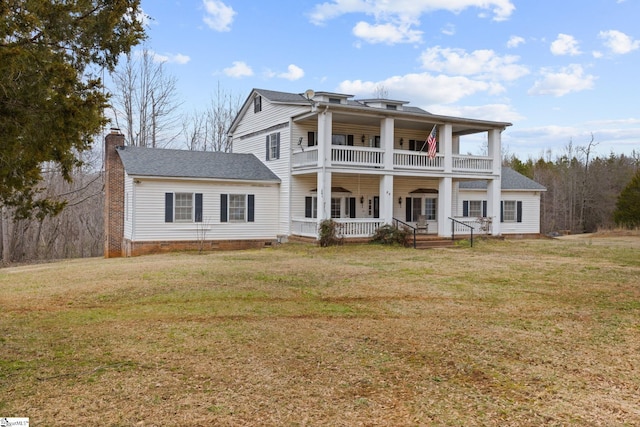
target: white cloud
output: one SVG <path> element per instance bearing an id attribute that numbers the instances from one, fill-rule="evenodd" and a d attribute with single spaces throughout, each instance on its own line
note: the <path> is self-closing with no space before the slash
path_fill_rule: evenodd
<path id="1" fill-rule="evenodd" d="M 600 51 L 593 51 L 592 54 L 593 57 L 597 59 L 602 58 L 604 56 L 602 52 Z"/>
<path id="2" fill-rule="evenodd" d="M 530 73 L 528 68 L 518 64 L 519 57 L 514 55 L 509 55 L 501 56 L 492 50 L 477 50 L 469 53 L 462 49 L 444 48 L 437 46 L 425 50 L 421 55 L 422 66 L 424 69 L 458 75 L 475 76 L 476 78 L 495 81 L 512 81 Z"/>
<path id="3" fill-rule="evenodd" d="M 552 95 L 557 97 L 565 95 L 572 92 L 577 92 L 593 88 L 596 78 L 594 75 L 585 75 L 584 71 L 581 65 L 576 64 L 572 64 L 567 67 L 563 67 L 559 72 L 554 72 L 550 69 L 541 69 L 542 79 L 535 82 L 534 86 L 527 92 L 531 95 Z"/>
<path id="4" fill-rule="evenodd" d="M 640 40 L 633 40 L 633 38 L 617 30 L 610 30 L 606 31 L 601 31 L 598 37 L 604 40 L 604 45 L 611 50 L 612 53 L 617 54 L 626 54 L 640 47 Z"/>
<path id="5" fill-rule="evenodd" d="M 303 69 L 291 63 L 288 67 L 288 71 L 284 73 L 279 74 L 278 77 L 293 81 L 301 79 L 304 75 L 305 74 Z"/>
<path id="6" fill-rule="evenodd" d="M 495 21 L 507 20 L 516 8 L 511 0 L 413 0 L 405 1 L 373 0 L 332 0 L 315 6 L 309 17 L 313 23 L 320 25 L 329 20 L 348 13 L 363 13 L 373 16 L 378 20 L 396 20 L 402 22 L 414 22 L 423 14 L 438 10 L 445 10 L 455 13 L 459 13 L 466 9 L 474 7 L 483 10 L 491 10 Z"/>
<path id="7" fill-rule="evenodd" d="M 202 20 L 213 30 L 222 32 L 226 31 L 230 31 L 230 27 L 236 14 L 232 7 L 228 6 L 221 1 L 217 0 L 203 0 L 203 5 L 205 9 L 205 15 Z"/>
<path id="8" fill-rule="evenodd" d="M 449 36 L 452 36 L 456 34 L 456 28 L 454 24 L 449 23 L 445 25 L 441 30 L 442 34 Z"/>
<path id="9" fill-rule="evenodd" d="M 250 66 L 248 66 L 245 62 L 241 61 L 234 61 L 232 66 L 227 68 L 223 70 L 224 74 L 230 77 L 236 78 L 249 77 L 254 75 L 253 71 Z"/>
<path id="10" fill-rule="evenodd" d="M 327 21 L 346 14 L 363 14 L 373 17 L 374 23 L 359 22 L 353 29 L 353 34 L 371 43 L 385 43 L 389 44 L 421 42 L 423 32 L 411 28 L 420 24 L 420 17 L 424 14 L 440 10 L 449 11 L 453 13 L 459 13 L 466 9 L 475 7 L 484 10 L 491 10 L 495 21 L 502 21 L 508 19 L 515 9 L 512 0 L 396 0 L 330 0 L 320 4 L 317 4 L 309 15 L 310 21 L 317 25 L 322 25 Z M 455 33 L 455 28 L 446 25 L 442 33 L 449 35 Z"/>
<path id="11" fill-rule="evenodd" d="M 413 43 L 420 42 L 422 34 L 422 31 L 411 30 L 408 25 L 395 25 L 390 23 L 374 25 L 362 21 L 357 23 L 353 30 L 353 34 L 357 37 L 362 39 L 372 44 L 383 43 L 387 44 L 406 43 Z"/>
<path id="12" fill-rule="evenodd" d="M 378 88 L 382 86 L 399 99 L 411 99 L 414 105 L 451 104 L 465 97 L 480 92 L 494 93 L 500 91 L 500 86 L 487 82 L 475 80 L 461 76 L 450 77 L 443 75 L 434 76 L 428 73 L 413 73 L 401 76 L 394 76 L 381 81 L 363 81 L 359 80 L 351 81 L 347 80 L 339 84 L 338 90 L 342 93 L 350 93 L 362 97 L 368 97 Z"/>
<path id="13" fill-rule="evenodd" d="M 553 55 L 568 55 L 575 56 L 581 54 L 581 52 L 578 46 L 578 42 L 573 36 L 565 34 L 559 33 L 557 39 L 551 43 L 550 49 Z"/>
<path id="14" fill-rule="evenodd" d="M 510 48 L 515 48 L 521 44 L 525 44 L 525 40 L 523 37 L 517 36 L 511 36 L 507 43 L 507 47 Z"/>

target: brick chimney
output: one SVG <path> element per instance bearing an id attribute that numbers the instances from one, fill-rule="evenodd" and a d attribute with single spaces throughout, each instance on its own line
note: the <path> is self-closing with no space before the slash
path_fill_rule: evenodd
<path id="1" fill-rule="evenodd" d="M 107 258 L 119 257 L 123 256 L 124 220 L 124 168 L 121 160 L 117 152 L 118 148 L 124 146 L 124 135 L 116 128 L 112 128 L 110 133 L 105 137 L 105 192 L 104 215 L 104 232 L 105 238 L 104 257 Z"/>

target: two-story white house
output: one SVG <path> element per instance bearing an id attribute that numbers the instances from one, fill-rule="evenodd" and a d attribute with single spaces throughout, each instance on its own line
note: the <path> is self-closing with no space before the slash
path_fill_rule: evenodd
<path id="1" fill-rule="evenodd" d="M 544 187 L 510 169 L 501 167 L 501 133 L 511 123 L 435 115 L 402 101 L 383 99 L 355 99 L 350 95 L 326 92 L 291 93 L 253 89 L 228 131 L 233 153 L 203 153 L 128 147 L 113 148 L 121 142 L 107 143 L 106 171 L 119 167 L 123 170 L 110 174 L 123 180 L 114 187 L 122 188 L 122 195 L 110 198 L 108 189 L 105 222 L 107 242 L 123 242 L 105 251 L 106 256 L 129 255 L 194 246 L 223 247 L 219 242 L 269 242 L 294 236 L 317 238 L 319 222 L 331 218 L 338 222 L 344 239 L 369 237 L 383 224 L 404 224 L 411 227 L 419 226 L 430 234 L 443 237 L 468 233 L 471 227 L 488 234 L 538 235 L 540 231 L 540 193 Z M 123 225 L 114 225 L 107 216 L 121 205 Z M 463 154 L 460 147 L 470 142 L 487 155 Z M 430 153 L 427 139 L 432 134 L 435 142 Z"/>

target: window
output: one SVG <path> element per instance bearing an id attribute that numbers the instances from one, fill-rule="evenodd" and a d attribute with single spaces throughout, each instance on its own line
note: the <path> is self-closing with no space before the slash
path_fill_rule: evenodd
<path id="1" fill-rule="evenodd" d="M 259 95 L 254 98 L 254 113 L 257 113 L 261 111 L 262 110 L 261 95 L 260 97 Z"/>
<path id="2" fill-rule="evenodd" d="M 272 160 L 279 159 L 280 147 L 280 132 L 276 133 L 273 133 L 266 136 L 266 160 Z"/>
<path id="3" fill-rule="evenodd" d="M 309 130 L 307 139 L 308 141 L 308 146 L 311 147 L 317 145 L 317 140 L 316 142 L 317 136 L 316 132 L 310 131 Z"/>
<path id="4" fill-rule="evenodd" d="M 203 212 L 203 197 L 202 193 L 165 193 L 165 222 L 202 222 Z"/>
<path id="5" fill-rule="evenodd" d="M 220 222 L 254 222 L 255 199 L 255 195 L 249 194 L 221 194 L 220 213 Z"/>
<path id="6" fill-rule="evenodd" d="M 413 198 L 411 203 L 412 209 L 412 221 L 417 221 L 419 217 L 422 213 L 422 199 L 420 198 Z"/>
<path id="7" fill-rule="evenodd" d="M 175 209 L 174 207 L 175 218 L 174 216 L 176 222 L 187 222 L 192 221 L 193 217 L 193 195 L 190 193 L 175 193 Z"/>
<path id="8" fill-rule="evenodd" d="M 433 221 L 437 220 L 437 199 L 433 198 L 426 198 L 425 201 L 425 211 L 426 219 L 429 220 Z"/>
<path id="9" fill-rule="evenodd" d="M 516 220 L 516 201 L 504 201 L 503 204 L 503 221 L 506 222 L 515 222 Z"/>
<path id="10" fill-rule="evenodd" d="M 307 196 L 309 197 L 305 197 L 305 218 L 317 218 L 317 197 L 313 197 Z"/>
<path id="11" fill-rule="evenodd" d="M 332 137 L 332 145 L 344 145 L 353 146 L 354 144 L 354 135 L 333 134 Z"/>
<path id="12" fill-rule="evenodd" d="M 470 201 L 466 200 L 463 203 L 463 217 L 487 217 L 487 200 L 474 200 Z"/>
<path id="13" fill-rule="evenodd" d="M 229 221 L 232 222 L 245 221 L 246 205 L 246 195 L 230 194 L 229 197 Z"/>
<path id="14" fill-rule="evenodd" d="M 482 217 L 482 201 L 476 200 L 471 200 L 473 201 L 469 201 L 469 205 L 468 214 L 464 216 L 473 217 Z"/>
<path id="15" fill-rule="evenodd" d="M 341 99 L 339 98 L 334 98 L 330 97 L 329 99 L 329 103 L 336 104 L 341 104 Z"/>
<path id="16" fill-rule="evenodd" d="M 522 222 L 522 201 L 510 201 L 501 201 L 501 222 Z"/>
<path id="17" fill-rule="evenodd" d="M 340 218 L 341 216 L 341 203 L 342 199 L 340 198 L 331 198 L 331 218 Z"/>
<path id="18" fill-rule="evenodd" d="M 397 110 L 397 105 L 390 104 L 386 104 L 386 109 L 389 110 Z"/>

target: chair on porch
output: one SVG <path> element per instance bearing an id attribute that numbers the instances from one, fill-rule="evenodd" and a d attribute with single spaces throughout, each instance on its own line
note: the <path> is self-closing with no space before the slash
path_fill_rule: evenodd
<path id="1" fill-rule="evenodd" d="M 428 225 L 427 220 L 425 215 L 419 215 L 417 220 L 416 225 L 417 232 L 427 234 L 428 232 Z"/>

